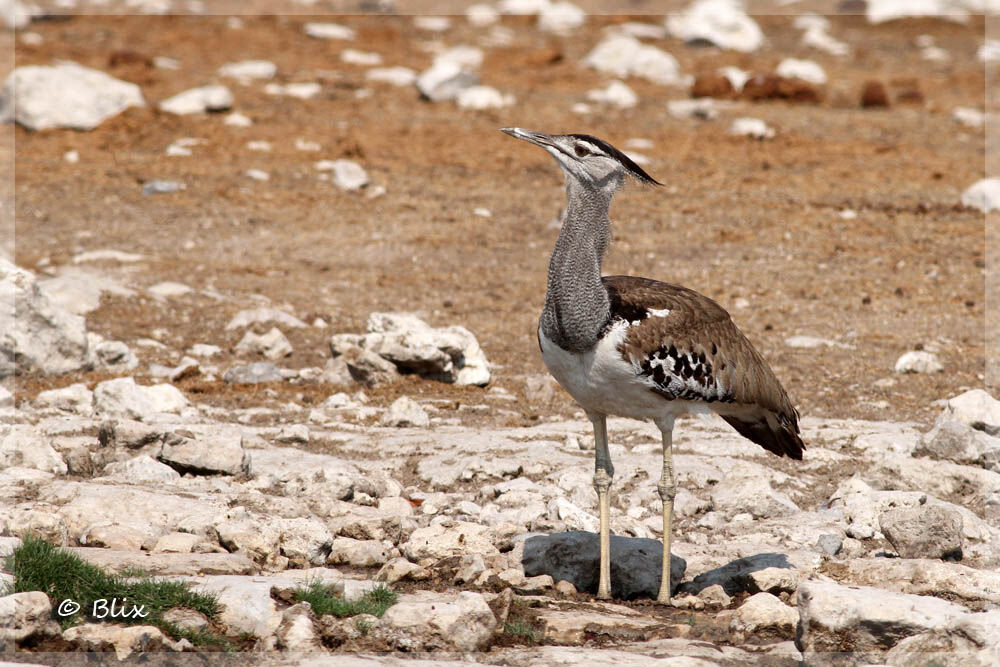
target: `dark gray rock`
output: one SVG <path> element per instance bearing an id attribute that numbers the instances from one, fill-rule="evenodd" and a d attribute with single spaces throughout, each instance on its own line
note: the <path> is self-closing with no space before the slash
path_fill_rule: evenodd
<path id="1" fill-rule="evenodd" d="M 786 554 L 773 552 L 757 554 L 732 561 L 724 565 L 696 576 L 693 580 L 684 584 L 683 591 L 696 595 L 709 586 L 720 585 L 727 595 L 733 596 L 743 592 L 756 593 L 763 591 L 753 575 L 764 570 L 789 570 L 790 573 L 798 570 Z"/>
<path id="2" fill-rule="evenodd" d="M 562 580 L 569 581 L 580 591 L 596 593 L 599 575 L 599 535 L 578 530 L 549 535 L 536 535 L 525 539 L 522 563 L 526 577 L 548 574 L 556 581 Z M 610 540 L 612 594 L 615 598 L 629 600 L 643 597 L 656 598 L 659 590 L 662 561 L 662 542 L 645 538 L 634 538 L 612 535 Z M 675 555 L 671 556 L 671 591 L 676 589 L 686 569 L 686 560 Z"/>
<path id="3" fill-rule="evenodd" d="M 962 559 L 963 533 L 963 522 L 961 514 L 957 511 L 942 507 L 921 505 L 917 507 L 890 510 L 881 514 L 879 518 L 880 529 L 896 550 L 901 558 L 924 558 L 958 560 Z"/>

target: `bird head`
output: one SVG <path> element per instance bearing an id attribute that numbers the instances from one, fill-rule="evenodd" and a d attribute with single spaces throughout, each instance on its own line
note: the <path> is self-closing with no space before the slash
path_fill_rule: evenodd
<path id="1" fill-rule="evenodd" d="M 516 128 L 502 128 L 501 131 L 515 138 L 527 141 L 544 149 L 553 156 L 565 174 L 568 182 L 572 179 L 589 188 L 607 192 L 609 195 L 622 186 L 626 177 L 630 176 L 646 184 L 661 185 L 625 154 L 605 141 L 587 134 L 573 134 L 557 135 Z"/>

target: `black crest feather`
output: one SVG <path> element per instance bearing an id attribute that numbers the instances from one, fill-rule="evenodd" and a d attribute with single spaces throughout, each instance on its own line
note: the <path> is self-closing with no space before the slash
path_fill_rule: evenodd
<path id="1" fill-rule="evenodd" d="M 569 136 L 592 143 L 600 148 L 608 154 L 618 160 L 630 173 L 641 181 L 649 184 L 658 185 L 663 185 L 654 179 L 630 158 L 624 153 L 607 142 L 591 135 L 583 134 L 570 134 Z"/>

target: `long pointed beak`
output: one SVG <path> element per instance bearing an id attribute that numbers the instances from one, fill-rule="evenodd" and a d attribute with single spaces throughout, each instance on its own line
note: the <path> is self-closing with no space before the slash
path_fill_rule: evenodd
<path id="1" fill-rule="evenodd" d="M 543 147 L 551 147 L 555 145 L 551 135 L 545 133 L 514 127 L 507 128 L 501 128 L 501 131 L 515 138 L 527 141 L 536 145 Z"/>

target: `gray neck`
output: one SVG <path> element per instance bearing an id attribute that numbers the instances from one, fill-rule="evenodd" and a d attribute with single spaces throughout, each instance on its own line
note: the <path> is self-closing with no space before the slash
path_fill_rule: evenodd
<path id="1" fill-rule="evenodd" d="M 609 297 L 601 281 L 601 265 L 604 254 L 610 242 L 610 221 L 608 215 L 611 193 L 584 187 L 574 178 L 567 178 L 567 193 L 568 203 L 560 233 L 550 261 L 544 310 L 541 317 L 540 328 L 547 338 L 568 351 L 582 351 L 591 349 L 598 341 L 609 318 Z"/>

